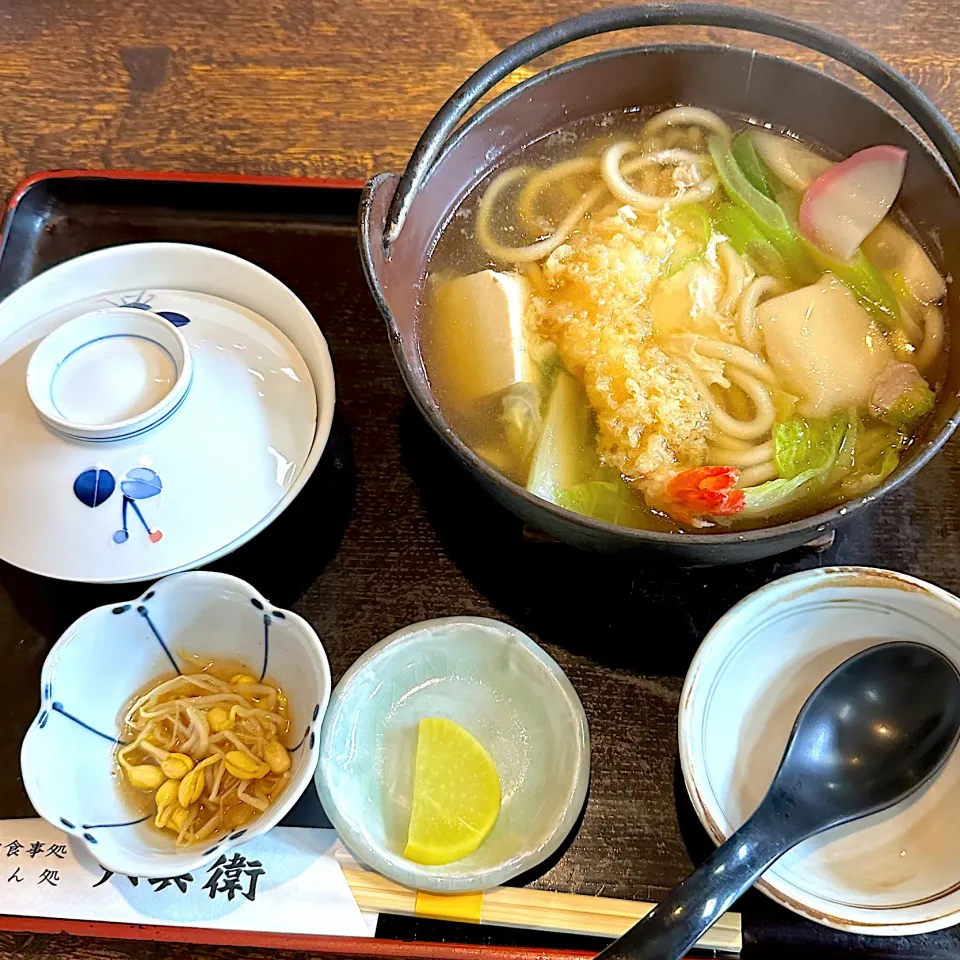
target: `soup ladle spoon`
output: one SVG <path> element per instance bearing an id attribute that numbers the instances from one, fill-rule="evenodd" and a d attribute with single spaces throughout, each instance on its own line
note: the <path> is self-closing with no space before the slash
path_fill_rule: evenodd
<path id="1" fill-rule="evenodd" d="M 836 826 L 885 810 L 914 793 L 931 779 L 948 758 L 960 735 L 960 674 L 946 657 L 926 645 L 900 641 L 877 644 L 846 660 L 822 681 L 801 708 L 773 782 L 754 813 L 709 859 L 630 930 L 599 955 L 604 960 L 678 960 L 778 858 L 804 840 Z"/>

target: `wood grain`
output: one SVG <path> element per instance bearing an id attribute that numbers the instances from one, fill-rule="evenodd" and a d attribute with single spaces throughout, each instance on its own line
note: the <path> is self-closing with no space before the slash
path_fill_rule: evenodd
<path id="1" fill-rule="evenodd" d="M 529 887 L 499 886 L 480 894 L 442 895 L 427 895 L 400 886 L 370 870 L 344 867 L 344 874 L 361 910 L 407 917 L 466 918 L 469 922 L 530 930 L 543 930 L 615 938 L 623 935 L 653 908 L 654 904 L 638 901 L 541 890 Z M 742 926 L 739 914 L 732 912 L 723 915 L 699 942 L 704 950 L 739 953 L 742 947 Z"/>
<path id="2" fill-rule="evenodd" d="M 595 757 L 593 794 L 579 833 L 567 853 L 534 884 L 552 889 L 654 900 L 682 877 L 705 840 L 684 805 L 674 751 L 661 748 L 673 735 L 682 675 L 700 637 L 734 597 L 797 567 L 773 561 L 720 575 L 689 571 L 649 578 L 649 573 L 550 560 L 531 577 L 523 550 L 506 561 L 501 551 L 517 530 L 483 498 L 470 499 L 470 518 L 460 515 L 463 480 L 447 469 L 424 474 L 423 463 L 442 456 L 407 401 L 371 303 L 357 300 L 359 269 L 354 260 L 333 270 L 336 284 L 295 273 L 294 238 L 262 255 L 266 266 L 292 284 L 324 321 L 333 344 L 339 379 L 377 392 L 377 404 L 360 390 L 343 396 L 340 409 L 357 470 L 341 547 L 316 581 L 327 558 L 291 576 L 264 561 L 230 569 L 253 580 L 277 602 L 295 604 L 325 637 L 337 638 L 331 657 L 337 675 L 370 644 L 407 622 L 450 613 L 502 616 L 534 634 L 558 657 L 583 697 L 592 727 L 612 731 Z M 7 192 L 27 173 L 46 168 L 134 168 L 355 178 L 402 167 L 423 126 L 459 82 L 497 50 L 540 26 L 586 8 L 574 0 L 316 0 L 31 0 L 0 0 L 0 191 Z M 947 0 L 766 0 L 767 8 L 840 31 L 890 61 L 924 89 L 953 121 L 960 121 L 960 23 Z M 960 548 L 957 506 L 942 506 L 937 491 L 956 485 L 957 467 L 942 457 L 924 473 L 923 493 L 901 492 L 888 524 L 856 528 L 829 556 L 837 562 L 882 561 L 958 590 L 960 579 L 952 559 Z M 297 953 L 0 933 L 0 960 L 55 956 L 78 960 L 297 957 Z M 37 658 L 73 615 L 113 597 L 68 590 L 52 608 L 41 584 L 19 582 L 6 570 L 0 592 L 0 637 Z M 690 28 L 643 33 L 643 42 L 681 37 L 751 45 L 819 64 L 818 58 L 767 40 Z M 542 65 L 612 45 L 640 42 L 637 32 L 574 46 L 544 59 Z M 256 233 L 233 235 L 236 252 L 261 260 Z M 618 596 L 615 614 L 598 613 L 596 598 L 613 589 Z M 923 956 L 948 957 L 957 945 L 937 940 Z M 679 624 L 675 637 L 645 632 L 653 624 Z M 572 587 L 563 610 L 556 609 L 557 590 L 567 577 Z M 922 552 L 924 541 L 940 537 L 942 550 Z M 863 946 L 860 957 L 883 955 L 876 944 Z M 0 697 L 14 682 L 0 674 Z M 914 521 L 907 528 L 896 522 L 906 512 Z M 757 897 L 755 913 L 773 908 Z M 485 532 L 478 542 L 464 526 Z M 663 802 L 673 787 L 678 803 Z"/>
<path id="3" fill-rule="evenodd" d="M 102 167 L 359 177 L 387 169 L 400 169 L 427 120 L 461 80 L 503 46 L 542 25 L 585 8 L 574 0 L 513 0 L 509 3 L 480 0 L 173 0 L 98 0 L 80 5 L 72 0 L 0 0 L 0 190 L 6 192 L 27 172 L 56 167 Z M 957 64 L 960 30 L 950 4 L 933 0 L 769 0 L 766 7 L 843 32 L 899 67 L 937 101 L 950 117 L 960 117 Z M 785 44 L 726 32 L 688 29 L 637 32 L 581 43 L 543 59 L 545 63 L 615 44 L 680 37 L 725 40 L 793 53 Z"/>

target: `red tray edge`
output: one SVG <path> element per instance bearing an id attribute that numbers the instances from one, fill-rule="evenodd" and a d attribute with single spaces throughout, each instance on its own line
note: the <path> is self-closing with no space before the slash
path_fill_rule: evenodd
<path id="1" fill-rule="evenodd" d="M 57 934 L 125 940 L 150 940 L 159 942 L 283 949 L 356 957 L 399 957 L 414 960 L 593 960 L 594 951 L 564 950 L 432 942 L 419 942 L 355 937 L 325 936 L 132 924 L 98 921 L 63 920 L 34 917 L 0 916 L 0 932 L 19 932 L 37 934 Z"/>
<path id="2" fill-rule="evenodd" d="M 67 920 L 20 916 L 0 916 L 0 931 L 13 933 L 58 934 L 126 940 L 140 940 L 294 950 L 354 957 L 399 957 L 411 960 L 591 960 L 596 954 L 592 951 L 564 950 L 432 942 L 417 942 L 371 938 L 322 936 L 132 924 L 98 921 Z M 364 180 L 348 179 L 128 170 L 45 170 L 29 175 L 16 185 L 7 204 L 4 219 L 13 213 L 27 191 L 36 184 L 52 179 L 80 178 L 244 184 L 266 186 L 301 186 L 321 188 L 358 189 L 364 186 Z"/>
<path id="3" fill-rule="evenodd" d="M 158 171 L 127 169 L 60 169 L 41 171 L 28 175 L 14 187 L 7 204 L 6 212 L 10 213 L 17 205 L 28 190 L 38 183 L 52 179 L 81 178 L 212 183 L 244 184 L 267 186 L 299 186 L 325 188 L 360 189 L 366 184 L 363 179 L 279 176 Z"/>

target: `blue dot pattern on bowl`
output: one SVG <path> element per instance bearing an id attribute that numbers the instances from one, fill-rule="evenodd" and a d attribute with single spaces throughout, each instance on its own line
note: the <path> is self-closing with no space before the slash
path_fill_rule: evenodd
<path id="1" fill-rule="evenodd" d="M 180 668 L 150 616 L 149 612 L 144 604 L 142 603 L 137 606 L 137 611 L 145 621 L 156 639 L 162 648 L 169 661 L 176 671 L 178 675 L 182 675 Z"/>

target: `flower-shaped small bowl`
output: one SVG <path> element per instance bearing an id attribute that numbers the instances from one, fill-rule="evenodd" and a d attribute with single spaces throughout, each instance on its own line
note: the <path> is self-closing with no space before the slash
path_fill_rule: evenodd
<path id="1" fill-rule="evenodd" d="M 41 706 L 21 745 L 21 768 L 25 788 L 36 811 L 52 825 L 79 839 L 104 868 L 130 876 L 170 877 L 198 869 L 237 844 L 258 837 L 280 822 L 309 784 L 317 764 L 320 726 L 332 690 L 328 661 L 316 633 L 305 620 L 291 612 L 275 608 L 247 583 L 234 577 L 210 572 L 192 572 L 165 577 L 137 599 L 94 609 L 71 625 L 50 651 L 41 673 Z M 181 652 L 240 662 L 278 683 L 288 697 L 292 731 L 288 742 L 292 755 L 291 782 L 273 805 L 244 829 L 197 846 L 177 849 L 174 835 L 153 826 L 153 814 L 135 813 L 117 783 L 114 757 L 123 711 L 134 694 L 156 677 L 186 668 Z"/>

